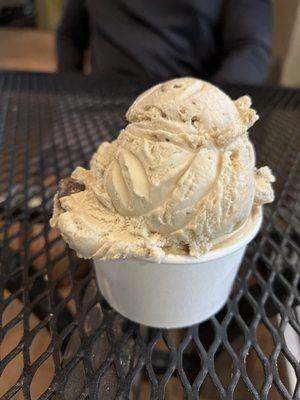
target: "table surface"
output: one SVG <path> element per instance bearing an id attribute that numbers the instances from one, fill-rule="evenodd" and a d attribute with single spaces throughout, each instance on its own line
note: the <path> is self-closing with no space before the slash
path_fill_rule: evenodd
<path id="1" fill-rule="evenodd" d="M 300 212 L 300 91 L 285 89 L 229 86 L 224 89 L 235 98 L 249 92 L 261 118 L 251 130 L 251 138 L 256 148 L 258 166 L 269 164 L 277 178 L 275 185 L 276 201 L 264 209 L 265 218 L 261 232 L 249 246 L 229 300 L 219 313 L 204 323 L 182 330 L 149 329 L 128 321 L 109 308 L 96 287 L 94 270 L 90 262 L 78 259 L 49 225 L 53 196 L 58 181 L 69 174 L 78 165 L 87 166 L 91 156 L 101 142 L 115 138 L 120 128 L 125 125 L 124 114 L 133 99 L 150 83 L 106 81 L 85 77 L 2 72 L 0 76 L 1 99 L 0 126 L 0 302 L 0 398 L 5 399 L 105 399 L 178 399 L 216 399 L 295 399 L 300 398 L 299 338 Z"/>

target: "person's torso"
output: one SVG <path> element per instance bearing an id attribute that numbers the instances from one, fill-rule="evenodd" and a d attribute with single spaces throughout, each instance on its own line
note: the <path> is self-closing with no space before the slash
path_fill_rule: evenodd
<path id="1" fill-rule="evenodd" d="M 218 32 L 222 0 L 86 0 L 90 24 L 90 40 L 92 69 L 92 73 L 111 74 L 123 74 L 140 76 L 144 75 L 159 80 L 171 78 L 177 76 L 192 75 L 207 78 L 212 73 L 218 62 L 217 48 Z"/>

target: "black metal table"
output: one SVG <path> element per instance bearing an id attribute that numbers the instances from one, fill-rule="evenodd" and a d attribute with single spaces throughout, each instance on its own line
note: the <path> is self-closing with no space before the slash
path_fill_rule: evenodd
<path id="1" fill-rule="evenodd" d="M 0 241 L 0 339 L 2 343 L 0 354 L 0 395 L 4 399 L 34 398 L 49 399 L 170 399 L 183 398 L 300 399 L 299 341 L 300 213 L 300 91 L 271 88 L 239 87 L 226 87 L 227 92 L 234 97 L 249 92 L 262 119 L 251 129 L 251 137 L 256 147 L 258 166 L 268 164 L 277 176 L 275 203 L 266 207 L 263 228 L 248 250 L 230 298 L 224 308 L 207 322 L 187 329 L 174 331 L 146 329 L 126 320 L 108 307 L 97 290 L 93 268 L 88 261 L 79 260 L 48 225 L 54 192 L 59 179 L 66 176 L 78 165 L 87 166 L 89 159 L 101 141 L 114 139 L 124 122 L 124 113 L 131 102 L 148 85 L 135 82 L 105 82 L 87 78 L 4 72 L 0 74 L 1 101 L 0 127 Z M 45 367 L 50 377 L 40 392 L 34 391 L 36 383 L 45 379 Z M 7 345 L 17 328 L 22 332 L 14 344 Z M 18 367 L 20 372 L 9 385 L 9 378 Z M 49 339 L 36 345 L 41 332 Z"/>

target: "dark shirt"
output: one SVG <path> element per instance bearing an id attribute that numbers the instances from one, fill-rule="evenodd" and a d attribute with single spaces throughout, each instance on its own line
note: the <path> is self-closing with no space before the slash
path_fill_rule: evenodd
<path id="1" fill-rule="evenodd" d="M 247 83 L 261 83 L 266 77 L 270 53 L 272 22 L 271 0 L 67 0 L 57 35 L 58 66 L 60 71 L 82 71 L 84 50 L 89 46 L 91 53 L 91 72 L 95 74 L 146 77 L 157 80 L 164 80 L 182 76 L 194 76 L 220 83 L 224 82 Z"/>

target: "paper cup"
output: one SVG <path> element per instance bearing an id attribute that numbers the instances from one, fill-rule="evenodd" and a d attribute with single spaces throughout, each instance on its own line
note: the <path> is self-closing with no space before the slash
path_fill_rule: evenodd
<path id="1" fill-rule="evenodd" d="M 147 259 L 122 259 L 105 261 L 97 259 L 94 260 L 96 275 L 100 290 L 110 306 L 127 318 L 144 325 L 161 328 L 180 328 L 199 323 L 207 319 L 219 311 L 227 301 L 229 295 L 248 243 L 252 240 L 261 226 L 262 216 L 260 212 L 252 228 L 243 237 L 233 244 L 210 252 L 197 259 L 189 256 L 168 256 L 160 263 Z"/>

